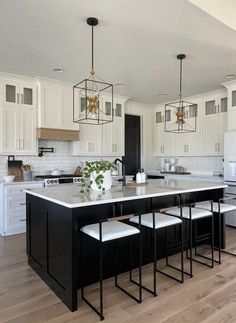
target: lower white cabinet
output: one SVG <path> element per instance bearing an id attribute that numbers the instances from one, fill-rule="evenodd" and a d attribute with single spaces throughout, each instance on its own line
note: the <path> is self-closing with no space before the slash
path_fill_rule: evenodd
<path id="1" fill-rule="evenodd" d="M 3 184 L 0 185 L 0 203 L 1 207 L 0 212 L 0 234 L 4 236 L 13 234 L 24 233 L 26 230 L 26 194 L 23 189 L 39 188 L 44 186 L 42 182 L 37 183 L 33 182 L 31 183 L 25 183 L 17 184 L 19 183 Z"/>

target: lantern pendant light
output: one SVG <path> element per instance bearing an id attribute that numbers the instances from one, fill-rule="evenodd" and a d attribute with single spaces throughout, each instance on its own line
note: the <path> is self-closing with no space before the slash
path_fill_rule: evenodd
<path id="1" fill-rule="evenodd" d="M 113 121 L 113 84 L 108 83 L 99 77 L 95 74 L 94 65 L 94 27 L 98 25 L 98 19 L 94 17 L 89 17 L 87 20 L 87 24 L 92 27 L 92 41 L 91 70 L 89 76 L 85 79 L 78 83 L 73 87 L 73 120 L 75 123 L 79 123 L 95 125 L 100 125 L 108 123 Z M 109 96 L 110 100 L 110 105 L 101 105 L 101 98 L 102 94 Z"/>
<path id="2" fill-rule="evenodd" d="M 165 105 L 165 132 L 180 133 L 196 132 L 197 105 L 193 103 L 189 102 L 183 100 L 182 87 L 182 78 L 183 68 L 182 63 L 183 59 L 187 56 L 184 54 L 177 55 L 177 59 L 180 60 L 180 79 L 179 96 L 179 100 L 175 102 L 169 103 Z M 174 123 L 173 119 L 174 117 Z"/>

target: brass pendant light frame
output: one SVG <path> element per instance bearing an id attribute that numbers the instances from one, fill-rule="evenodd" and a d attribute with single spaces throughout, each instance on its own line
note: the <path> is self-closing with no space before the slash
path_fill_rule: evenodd
<path id="1" fill-rule="evenodd" d="M 183 59 L 187 56 L 184 54 L 177 55 L 177 59 L 180 60 L 180 79 L 179 96 L 179 100 L 169 103 L 165 104 L 164 126 L 165 132 L 178 133 L 189 133 L 196 132 L 196 128 L 197 124 L 196 120 L 197 114 L 197 105 L 194 103 L 188 102 L 182 99 L 183 95 L 182 94 L 182 63 Z M 174 122 L 169 121 L 167 117 L 169 115 L 170 120 L 173 114 L 176 119 Z M 192 124 L 189 123 L 187 114 L 189 114 L 191 109 L 191 118 Z"/>
<path id="2" fill-rule="evenodd" d="M 92 27 L 92 58 L 91 71 L 89 76 L 75 85 L 73 87 L 73 122 L 78 123 L 94 125 L 100 125 L 108 123 L 113 122 L 114 113 L 113 106 L 113 84 L 108 83 L 99 77 L 95 74 L 94 65 L 94 26 L 98 25 L 98 19 L 94 17 L 89 17 L 87 20 L 87 24 Z M 101 106 L 100 95 L 103 91 L 104 95 L 111 95 L 111 104 L 109 114 L 107 111 L 103 111 L 103 107 Z"/>

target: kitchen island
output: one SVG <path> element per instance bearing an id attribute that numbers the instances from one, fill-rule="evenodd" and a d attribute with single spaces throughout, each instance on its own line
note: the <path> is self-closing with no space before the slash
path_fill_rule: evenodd
<path id="1" fill-rule="evenodd" d="M 74 184 L 62 185 L 39 189 L 27 190 L 27 247 L 28 263 L 66 305 L 72 311 L 77 310 L 77 290 L 83 285 L 87 285 L 98 280 L 98 250 L 94 242 L 86 238 L 83 248 L 83 260 L 86 264 L 85 275 L 81 274 L 80 228 L 85 225 L 97 222 L 101 219 L 140 212 L 141 213 L 149 212 L 153 209 L 159 209 L 178 205 L 180 199 L 186 203 L 208 200 L 216 201 L 223 196 L 226 185 L 190 182 L 172 181 L 161 180 L 149 180 L 148 184 L 141 186 L 126 186 L 116 185 L 109 191 L 102 193 L 93 191 L 89 194 L 82 194 L 79 186 Z M 114 259 L 113 244 L 111 243 L 104 248 L 104 277 L 111 277 L 114 273 Z M 129 267 L 128 241 L 120 241 L 120 246 L 118 250 L 119 272 L 126 272 Z M 143 263 L 150 263 L 152 259 L 152 241 L 149 229 L 144 229 L 142 237 L 143 241 Z M 180 233 L 178 228 L 170 228 L 169 237 L 171 254 L 179 252 L 180 244 Z M 200 219 L 198 225 L 198 233 L 209 240 L 210 224 L 209 219 Z M 163 258 L 165 250 L 165 244 L 164 233 L 161 229 L 157 241 L 158 258 Z M 138 262 L 138 253 L 134 245 L 131 266 L 135 268 Z M 217 245 L 218 230 L 216 225 L 215 232 L 215 240 Z M 222 237 L 224 233 L 222 228 Z"/>

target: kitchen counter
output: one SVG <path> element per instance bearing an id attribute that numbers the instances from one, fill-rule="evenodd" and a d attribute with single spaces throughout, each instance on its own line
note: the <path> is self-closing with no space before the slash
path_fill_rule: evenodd
<path id="1" fill-rule="evenodd" d="M 16 185 L 25 184 L 40 183 L 44 183 L 44 181 L 42 180 L 32 180 L 28 181 L 20 180 L 15 180 L 11 182 L 7 182 L 4 180 L 0 180 L 0 184 L 9 185 Z"/>
<path id="2" fill-rule="evenodd" d="M 183 181 L 186 180 L 190 181 L 191 180 L 195 181 L 198 180 L 204 182 L 213 182 L 224 183 L 224 176 L 214 175 L 211 173 L 193 173 L 189 174 L 173 173 L 162 173 L 152 172 L 148 172 L 147 175 L 156 176 L 164 176 L 166 180 L 167 179 L 175 179 Z"/>
<path id="3" fill-rule="evenodd" d="M 146 198 L 188 193 L 216 189 L 226 188 L 228 185 L 214 184 L 197 182 L 171 181 L 158 179 L 156 180 L 149 180 L 147 185 L 139 186 L 135 187 L 118 185 L 113 186 L 110 191 L 101 192 L 93 191 L 89 194 L 80 193 L 81 188 L 79 185 L 71 184 L 64 184 L 62 189 L 61 185 L 38 189 L 26 190 L 24 191 L 27 193 L 52 202 L 69 208 L 73 208 L 89 206 L 110 203 Z"/>

